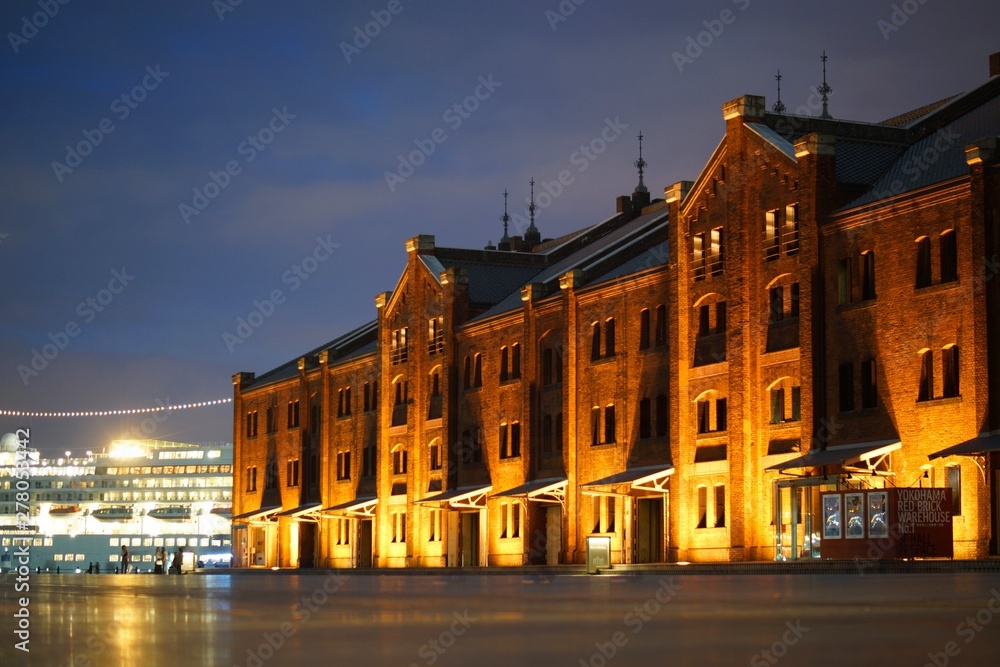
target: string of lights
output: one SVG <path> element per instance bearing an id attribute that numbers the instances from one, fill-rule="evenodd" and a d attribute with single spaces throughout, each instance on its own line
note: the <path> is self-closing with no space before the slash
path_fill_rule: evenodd
<path id="1" fill-rule="evenodd" d="M 162 405 L 154 407 L 123 409 L 72 411 L 38 411 L 0 410 L 0 416 L 50 418 L 68 418 L 97 417 L 141 414 L 193 409 L 231 403 L 233 398 L 225 398 L 216 400 L 174 405 Z"/>

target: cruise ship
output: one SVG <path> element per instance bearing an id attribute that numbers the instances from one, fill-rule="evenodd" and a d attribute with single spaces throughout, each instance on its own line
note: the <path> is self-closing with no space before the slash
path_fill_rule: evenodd
<path id="1" fill-rule="evenodd" d="M 36 449 L 21 449 L 14 433 L 0 438 L 0 571 L 20 564 L 12 561 L 15 550 L 28 543 L 31 572 L 115 572 L 120 570 L 121 546 L 126 546 L 131 555 L 130 572 L 153 572 L 156 547 L 167 550 L 169 559 L 183 546 L 191 567 L 228 567 L 232 558 L 230 529 L 233 451 L 230 443 L 191 444 L 153 440 L 114 440 L 103 452 L 65 453 L 65 457 L 43 458 Z M 15 474 L 19 460 L 27 459 L 27 473 Z M 24 490 L 27 481 L 27 502 L 19 505 L 18 490 Z"/>

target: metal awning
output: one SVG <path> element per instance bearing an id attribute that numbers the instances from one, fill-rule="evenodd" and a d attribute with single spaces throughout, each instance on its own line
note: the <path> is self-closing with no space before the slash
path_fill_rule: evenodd
<path id="1" fill-rule="evenodd" d="M 486 505 L 486 496 L 492 489 L 492 485 L 484 486 L 466 486 L 453 489 L 416 501 L 420 504 L 435 504 L 441 507 L 448 506 L 455 509 L 483 509 Z"/>
<path id="2" fill-rule="evenodd" d="M 305 520 L 313 514 L 319 512 L 322 507 L 321 503 L 307 503 L 292 509 L 280 512 L 275 515 L 277 517 L 289 517 L 298 520 Z"/>
<path id="3" fill-rule="evenodd" d="M 526 500 L 544 503 L 554 503 L 562 505 L 565 503 L 566 489 L 569 481 L 564 477 L 548 478 L 529 481 L 517 487 L 495 494 L 494 497 L 514 497 L 523 496 Z"/>
<path id="4" fill-rule="evenodd" d="M 667 485 L 669 477 L 674 471 L 674 467 L 669 463 L 660 465 L 631 468 L 619 473 L 581 485 L 582 492 L 587 495 L 633 495 L 633 491 L 644 491 L 658 493 L 666 493 L 668 489 Z M 627 485 L 627 489 L 621 488 Z"/>
<path id="5" fill-rule="evenodd" d="M 338 514 L 352 516 L 374 516 L 374 511 L 378 501 L 377 497 L 362 497 L 348 502 L 322 509 L 320 512 L 324 514 Z"/>
<path id="6" fill-rule="evenodd" d="M 231 521 L 249 521 L 258 520 L 266 518 L 270 515 L 276 513 L 281 510 L 281 506 L 270 506 L 247 512 L 231 517 Z"/>
<path id="7" fill-rule="evenodd" d="M 888 440 L 833 447 L 822 450 L 813 450 L 804 455 L 776 464 L 765 469 L 770 470 L 784 471 L 788 469 L 837 465 L 844 465 L 850 461 L 864 461 L 871 470 L 888 454 L 899 449 L 901 445 L 900 441 Z"/>
<path id="8" fill-rule="evenodd" d="M 933 453 L 927 457 L 931 460 L 941 457 L 945 457 L 955 455 L 974 455 L 1000 451 L 1000 433 L 989 435 L 984 434 L 952 446 Z"/>

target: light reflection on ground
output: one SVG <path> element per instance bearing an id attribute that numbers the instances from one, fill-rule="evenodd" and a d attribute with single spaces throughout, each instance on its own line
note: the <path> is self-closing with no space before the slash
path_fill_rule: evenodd
<path id="1" fill-rule="evenodd" d="M 31 654 L 14 651 L 8 610 L 13 608 L 13 579 L 0 577 L 4 593 L 2 664 L 53 667 L 160 667 L 299 665 L 504 665 L 572 666 L 697 664 L 702 665 L 775 664 L 843 665 L 847 656 L 865 655 L 865 664 L 922 665 L 953 640 L 960 652 L 955 664 L 992 664 L 1000 647 L 1000 621 L 981 632 L 958 635 L 955 628 L 969 616 L 992 617 L 989 600 L 1000 614 L 1000 575 L 979 574 L 676 576 L 661 574 L 626 576 L 493 575 L 488 576 L 253 573 L 182 576 L 124 575 L 35 575 L 30 578 Z"/>

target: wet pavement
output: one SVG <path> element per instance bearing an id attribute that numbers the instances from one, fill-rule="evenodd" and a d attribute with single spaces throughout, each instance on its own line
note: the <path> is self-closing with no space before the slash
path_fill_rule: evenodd
<path id="1" fill-rule="evenodd" d="M 122 575 L 31 575 L 29 592 L 16 593 L 14 577 L 1 575 L 0 665 L 99 667 L 170 667 L 294 665 L 407 666 L 617 665 L 884 665 L 896 667 L 998 665 L 1000 652 L 1000 574 L 763 575 L 625 575 L 578 576 L 542 574 L 405 576 L 322 572 L 303 574 L 257 572 L 182 576 Z M 23 595 L 28 598 L 30 654 L 16 649 L 15 616 Z"/>

